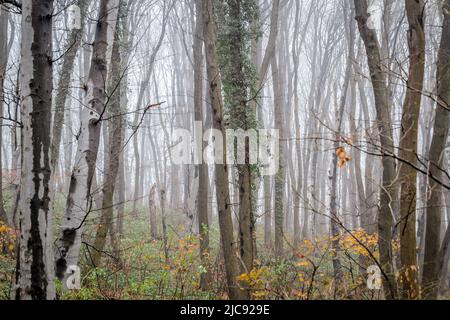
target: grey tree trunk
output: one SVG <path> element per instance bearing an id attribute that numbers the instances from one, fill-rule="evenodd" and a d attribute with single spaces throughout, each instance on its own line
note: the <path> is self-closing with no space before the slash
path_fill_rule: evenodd
<path id="1" fill-rule="evenodd" d="M 339 156 L 338 151 L 340 148 L 341 134 L 343 127 L 343 122 L 345 107 L 347 99 L 347 95 L 349 88 L 352 69 L 352 65 L 354 57 L 354 47 L 355 29 L 353 21 L 350 18 L 347 22 L 349 31 L 347 36 L 348 40 L 348 52 L 347 63 L 345 71 L 344 82 L 342 89 L 341 98 L 339 102 L 337 118 L 338 120 L 338 127 L 335 135 L 334 150 L 330 172 L 331 172 L 330 181 L 331 179 L 330 204 L 330 214 L 331 218 L 330 225 L 330 234 L 332 238 L 331 246 L 335 253 L 332 259 L 335 283 L 335 292 L 338 292 L 344 289 L 344 278 L 342 266 L 339 255 L 341 250 L 339 240 L 341 231 L 340 229 L 341 219 L 339 213 L 337 200 L 338 192 L 338 173 L 339 167 L 344 167 L 345 163 L 338 164 Z M 348 8 L 344 8 L 344 14 L 348 13 Z M 350 11 L 353 15 L 353 10 Z"/>
<path id="2" fill-rule="evenodd" d="M 99 145 L 102 120 L 106 107 L 105 80 L 108 76 L 109 63 L 111 59 L 112 45 L 117 21 L 119 0 L 101 0 L 99 10 L 98 19 L 88 80 L 86 86 L 85 105 L 81 112 L 81 128 L 78 140 L 77 150 L 67 200 L 67 207 L 61 225 L 61 231 L 58 241 L 58 245 L 56 253 L 56 276 L 63 281 L 65 287 L 68 276 L 66 272 L 68 266 L 77 266 L 81 245 L 81 237 L 85 221 L 91 210 L 93 199 L 91 189 L 94 176 Z"/>
<path id="3" fill-rule="evenodd" d="M 122 75 L 125 70 L 122 70 L 120 47 L 122 34 L 121 23 L 116 23 L 114 42 L 112 50 L 111 69 L 108 94 L 109 98 L 107 117 L 108 117 L 107 126 L 109 139 L 104 141 L 110 145 L 105 149 L 109 152 L 105 166 L 105 180 L 103 184 L 102 210 L 99 225 L 96 231 L 94 243 L 94 250 L 91 254 L 91 264 L 95 267 L 100 265 L 101 257 L 106 241 L 108 232 L 111 232 L 112 247 L 117 251 L 118 244 L 115 236 L 114 221 L 114 205 L 113 200 L 119 168 L 119 161 L 122 150 L 122 132 L 123 118 L 120 104 L 121 98 L 121 87 Z M 118 15 L 121 17 L 125 14 L 126 3 L 124 0 L 120 0 Z M 120 263 L 120 257 L 114 256 L 116 262 Z"/>
<path id="4" fill-rule="evenodd" d="M 247 30 L 246 23 L 248 19 L 245 5 L 251 6 L 250 3 L 245 4 L 238 0 L 227 0 L 228 17 L 225 21 L 225 26 L 226 30 L 222 32 L 222 42 L 228 52 L 221 57 L 228 60 L 223 67 L 223 80 L 225 84 L 225 96 L 229 112 L 228 111 L 229 118 L 227 122 L 230 127 L 235 130 L 244 130 L 255 129 L 256 125 L 256 114 L 253 114 L 253 109 L 249 107 L 248 99 L 248 95 L 251 90 L 251 75 L 245 74 L 248 70 L 246 65 L 248 58 L 244 49 L 251 44 L 249 39 L 251 30 Z M 238 197 L 238 231 L 239 251 L 242 262 L 242 271 L 249 272 L 253 269 L 254 251 L 253 243 L 254 227 L 254 205 L 252 188 L 253 184 L 253 177 L 250 162 L 249 139 L 245 138 L 244 155 L 244 159 L 245 163 L 238 163 L 233 173 L 237 174 L 236 194 Z M 230 151 L 234 154 L 236 149 L 234 140 L 232 143 L 233 149 Z M 253 21 L 249 21 L 250 26 Z"/>
<path id="5" fill-rule="evenodd" d="M 207 256 L 209 252 L 209 230 L 210 230 L 208 218 L 208 168 L 207 164 L 203 163 L 203 154 L 202 150 L 198 150 L 198 156 L 201 163 L 196 166 L 196 179 L 198 179 L 198 191 L 196 197 L 196 206 L 198 218 L 198 227 L 200 239 L 200 257 L 203 265 L 205 266 Z M 193 44 L 194 82 L 194 117 L 196 122 L 200 122 L 204 124 L 203 107 L 203 83 L 204 67 L 203 44 L 202 40 L 203 34 L 202 8 L 201 0 L 195 0 L 196 13 L 195 34 Z M 207 289 L 211 279 L 209 271 L 201 274 L 200 285 L 201 289 Z M 201 131 L 199 134 L 204 135 Z M 202 147 L 205 147 L 204 142 Z"/>
<path id="6" fill-rule="evenodd" d="M 275 128 L 279 130 L 280 134 L 279 163 L 279 169 L 275 177 L 275 206 L 274 210 L 275 218 L 275 253 L 280 259 L 283 255 L 284 239 L 284 230 L 283 226 L 285 211 L 285 205 L 284 201 L 286 180 L 286 174 L 285 153 L 286 145 L 284 127 L 285 125 L 284 112 L 283 108 L 285 107 L 283 102 L 282 95 L 281 81 L 278 69 L 278 63 L 276 57 L 274 56 L 271 61 L 274 95 L 274 102 L 275 110 L 274 108 L 275 120 Z"/>
<path id="7" fill-rule="evenodd" d="M 52 169 L 55 170 L 59 160 L 60 146 L 64 121 L 66 102 L 70 92 L 70 84 L 74 67 L 76 55 L 81 44 L 83 29 L 84 31 L 85 17 L 88 6 L 88 0 L 78 0 L 76 4 L 80 9 L 81 19 L 81 28 L 72 30 L 67 37 L 64 47 L 64 59 L 56 92 L 54 108 L 55 109 L 54 113 L 52 133 L 51 158 L 52 164 Z"/>
<path id="8" fill-rule="evenodd" d="M 129 11 L 130 13 L 129 1 L 126 1 L 121 4 L 124 6 L 122 15 L 119 19 L 117 27 L 121 27 L 121 46 L 122 50 L 120 51 L 122 68 L 121 66 L 122 74 L 122 79 L 120 83 L 120 106 L 122 114 L 126 114 L 128 111 L 128 105 L 129 101 L 128 96 L 128 83 L 129 75 L 128 71 L 130 56 L 130 51 L 132 40 L 129 29 Z M 125 150 L 121 150 L 119 157 L 118 187 L 116 193 L 116 198 L 118 203 L 117 208 L 117 231 L 119 238 L 124 234 L 125 205 L 126 199 L 126 173 Z M 127 128 L 127 121 L 126 116 L 122 116 L 122 125 L 121 138 L 122 142 L 125 141 Z"/>
<path id="9" fill-rule="evenodd" d="M 240 300 L 249 298 L 246 291 L 240 289 L 236 279 L 239 275 L 239 267 L 236 254 L 236 250 L 231 213 L 230 197 L 227 166 L 223 164 L 215 164 L 216 183 L 219 223 L 222 247 L 225 263 L 225 268 L 229 298 L 235 300 Z M 214 8 L 212 0 L 202 1 L 203 32 L 206 50 L 207 71 L 213 117 L 213 125 L 215 129 L 221 131 L 225 138 L 225 125 L 223 115 L 222 84 L 218 62 L 218 56 L 216 46 L 216 33 L 214 23 Z M 226 141 L 224 141 L 224 154 L 226 154 Z"/>
<path id="10" fill-rule="evenodd" d="M 399 164 L 400 203 L 400 253 L 401 263 L 400 278 L 403 284 L 402 297 L 406 299 L 415 299 L 419 297 L 418 271 L 416 245 L 416 196 L 417 170 L 412 167 L 417 165 L 417 150 L 418 130 L 425 66 L 425 43 L 424 20 L 425 7 L 423 0 L 405 0 L 405 4 L 409 27 L 408 37 L 409 57 L 409 74 L 407 84 L 407 89 L 403 107 L 400 143 L 399 157 L 408 163 Z"/>
<path id="11" fill-rule="evenodd" d="M 367 1 L 363 0 L 354 0 L 355 6 L 356 18 L 361 36 L 364 42 L 365 46 L 375 100 L 375 106 L 377 113 L 377 124 L 380 140 L 380 148 L 383 155 L 382 160 L 383 173 L 378 222 L 380 261 L 380 265 L 383 276 L 383 280 L 384 292 L 387 299 L 395 299 L 398 297 L 397 286 L 394 273 L 394 264 L 392 252 L 392 243 L 393 225 L 395 213 L 392 208 L 397 193 L 395 187 L 396 165 L 393 157 L 394 153 L 391 119 L 388 101 L 389 97 L 387 83 L 387 78 L 383 68 L 383 63 L 381 60 L 381 52 L 376 32 L 368 27 L 368 20 L 369 16 L 368 11 Z"/>
<path id="12" fill-rule="evenodd" d="M 433 136 L 429 153 L 429 174 L 443 181 L 444 176 L 443 171 L 445 161 L 447 161 L 446 148 L 449 134 L 450 122 L 450 115 L 448 108 L 450 105 L 450 68 L 449 64 L 450 58 L 450 0 L 446 0 L 443 4 L 443 12 L 444 16 L 443 27 L 437 65 L 437 103 L 435 119 L 434 123 Z M 440 256 L 439 253 L 441 246 L 441 226 L 444 213 L 442 205 L 443 197 L 443 190 L 441 185 L 434 180 L 430 179 L 429 194 L 427 198 L 426 213 L 426 223 L 425 250 L 423 267 L 422 290 L 423 298 L 428 299 L 436 299 L 437 297 L 440 279 L 439 278 L 440 269 L 447 266 L 443 260 L 446 249 Z"/>
<path id="13" fill-rule="evenodd" d="M 8 217 L 4 208 L 3 187 L 3 167 L 2 158 L 3 136 L 3 115 L 4 109 L 3 107 L 5 99 L 4 94 L 4 84 L 8 59 L 8 38 L 7 34 L 8 28 L 8 23 L 9 13 L 0 5 L 0 221 L 6 223 L 4 224 L 12 225 L 12 224 Z"/>
<path id="14" fill-rule="evenodd" d="M 151 238 L 153 239 L 157 239 L 158 235 L 157 226 L 157 221 L 156 202 L 156 198 L 157 186 L 153 185 L 149 193 L 149 214 L 150 230 Z"/>

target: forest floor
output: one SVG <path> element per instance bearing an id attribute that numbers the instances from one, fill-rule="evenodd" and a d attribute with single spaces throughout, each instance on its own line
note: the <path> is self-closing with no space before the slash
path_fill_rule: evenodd
<path id="1" fill-rule="evenodd" d="M 127 205 L 124 226 L 125 233 L 120 238 L 119 260 L 108 246 L 106 249 L 109 254 L 104 255 L 101 267 L 95 268 L 88 267 L 89 246 L 83 245 L 80 264 L 82 272 L 81 289 L 62 293 L 61 283 L 57 281 L 57 290 L 59 299 L 75 299 L 79 300 L 98 299 L 137 299 L 166 300 L 227 299 L 223 264 L 219 248 L 219 231 L 215 228 L 209 229 L 210 241 L 210 252 L 202 265 L 200 260 L 198 235 L 188 234 L 184 229 L 184 216 L 178 211 L 167 211 L 167 238 L 168 258 L 164 253 L 163 239 L 151 239 L 146 208 L 141 207 L 135 215 Z M 331 238 L 303 240 L 295 249 L 288 235 L 285 246 L 285 259 L 276 259 L 272 250 L 257 240 L 257 256 L 254 269 L 241 275 L 239 279 L 251 287 L 252 299 L 383 299 L 382 291 L 369 289 L 367 285 L 367 267 L 372 265 L 367 248 L 377 257 L 377 235 L 369 235 L 361 230 L 356 230 L 350 235 L 342 235 L 339 240 L 341 250 L 337 253 L 330 247 Z M 0 242 L 4 251 L 0 256 L 0 299 L 9 299 L 14 278 L 15 260 L 15 231 L 5 226 L 0 226 Z M 332 258 L 340 258 L 343 268 L 344 280 L 341 287 L 336 288 L 332 264 Z M 84 242 L 93 243 L 91 236 L 95 234 L 96 218 L 94 217 L 86 224 Z M 201 274 L 206 272 L 210 275 L 209 287 L 202 290 L 199 283 Z M 63 201 L 62 196 L 57 206 L 55 226 L 63 213 Z M 257 239 L 263 239 L 262 226 L 258 226 Z"/>

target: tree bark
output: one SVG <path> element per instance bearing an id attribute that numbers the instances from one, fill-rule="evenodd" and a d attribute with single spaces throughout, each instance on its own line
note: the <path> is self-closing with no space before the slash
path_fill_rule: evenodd
<path id="1" fill-rule="evenodd" d="M 409 74 L 407 84 L 407 89 L 403 107 L 401 130 L 399 157 L 409 164 L 401 163 L 399 166 L 399 182 L 401 190 L 400 195 L 400 253 L 401 263 L 400 278 L 403 284 L 402 297 L 406 299 L 415 299 L 419 297 L 418 271 L 416 245 L 416 196 L 417 170 L 410 165 L 417 165 L 417 148 L 419 117 L 422 95 L 425 65 L 424 1 L 422 0 L 405 0 L 405 4 L 409 27 L 408 36 L 409 58 Z"/>
<path id="2" fill-rule="evenodd" d="M 279 169 L 275 177 L 275 205 L 274 209 L 275 221 L 275 241 L 274 245 L 275 249 L 275 253 L 278 258 L 281 258 L 283 254 L 284 240 L 284 230 L 283 226 L 285 211 L 285 206 L 284 202 L 286 179 L 286 174 L 285 153 L 286 145 L 284 129 L 285 124 L 284 113 L 284 106 L 281 89 L 281 81 L 278 68 L 278 63 L 276 57 L 273 55 L 271 64 L 272 70 L 273 87 L 274 95 L 274 100 L 275 128 L 280 131 L 279 165 Z"/>
<path id="3" fill-rule="evenodd" d="M 157 221 L 156 202 L 156 198 L 157 186 L 153 185 L 149 193 L 149 214 L 150 230 L 151 238 L 155 240 L 158 236 L 157 227 Z"/>
<path id="4" fill-rule="evenodd" d="M 432 141 L 429 153 L 429 173 L 443 181 L 444 176 L 443 171 L 444 165 L 444 161 L 447 161 L 446 150 L 446 145 L 448 140 L 450 124 L 450 115 L 448 108 L 450 105 L 450 68 L 449 64 L 450 58 L 450 0 L 446 0 L 443 4 L 443 12 L 444 16 L 442 33 L 437 65 L 437 102 Z M 447 266 L 442 259 L 446 251 L 443 244 L 444 253 L 439 255 L 441 244 L 441 231 L 442 217 L 444 213 L 442 205 L 443 197 L 443 189 L 441 185 L 430 178 L 429 194 L 427 198 L 426 215 L 425 253 L 424 256 L 422 286 L 423 299 L 436 299 L 438 294 L 440 269 Z"/>
<path id="5" fill-rule="evenodd" d="M 203 267 L 205 266 L 209 252 L 209 232 L 208 209 L 208 166 L 203 161 L 203 148 L 197 151 L 200 164 L 196 166 L 195 173 L 198 183 L 198 191 L 196 197 L 196 203 L 198 219 L 198 226 L 200 241 L 200 255 Z M 204 68 L 203 43 L 202 39 L 203 35 L 203 26 L 201 0 L 196 0 L 195 3 L 196 12 L 195 35 L 193 43 L 194 82 L 194 113 L 195 123 L 199 122 L 204 123 L 203 108 L 203 75 Z M 201 274 L 200 281 L 200 288 L 207 289 L 211 279 L 209 269 L 206 272 Z M 202 136 L 203 132 L 197 133 Z M 206 146 L 203 142 L 203 147 Z"/>
<path id="6" fill-rule="evenodd" d="M 115 250 L 118 246 L 114 232 L 114 205 L 113 200 L 119 168 L 119 158 L 123 148 L 122 141 L 122 130 L 123 120 L 122 111 L 120 106 L 121 94 L 121 87 L 122 75 L 125 70 L 122 70 L 121 55 L 119 49 L 122 35 L 121 24 L 117 23 L 112 51 L 111 68 L 111 73 L 108 96 L 110 97 L 107 114 L 109 119 L 107 123 L 108 125 L 109 147 L 105 148 L 109 152 L 105 166 L 106 172 L 103 184 L 102 211 L 94 242 L 94 250 L 91 254 L 91 262 L 92 266 L 96 267 L 100 265 L 101 255 L 104 250 L 108 231 L 111 233 L 112 246 Z M 126 4 L 124 0 L 120 0 L 118 15 L 120 18 L 125 13 Z M 120 256 L 114 256 L 116 262 L 120 264 Z"/>
<path id="7" fill-rule="evenodd" d="M 64 47 L 64 59 L 56 92 L 54 108 L 54 115 L 52 133 L 51 158 L 52 164 L 52 170 L 56 169 L 59 157 L 60 146 L 64 121 L 66 103 L 70 90 L 70 83 L 72 76 L 76 56 L 81 43 L 85 21 L 85 17 L 88 6 L 88 0 L 78 0 L 76 5 L 80 8 L 81 18 L 81 28 L 72 30 L 67 37 Z"/>
<path id="8" fill-rule="evenodd" d="M 226 165 L 222 164 L 215 164 L 216 182 L 216 186 L 220 232 L 223 252 L 225 263 L 225 268 L 229 298 L 233 300 L 241 300 L 249 298 L 246 291 L 240 289 L 236 279 L 239 275 L 239 268 L 236 254 L 236 250 L 231 213 L 230 196 L 228 180 L 228 170 Z M 213 125 L 215 129 L 221 131 L 225 141 L 225 125 L 223 117 L 222 84 L 218 62 L 218 56 L 216 46 L 216 33 L 214 23 L 214 8 L 212 0 L 202 1 L 203 32 L 206 50 L 207 71 L 213 117 Z M 226 141 L 223 142 L 224 154 L 226 154 Z"/>
<path id="9" fill-rule="evenodd" d="M 5 99 L 4 96 L 4 83 L 6 75 L 6 71 L 8 59 L 8 38 L 7 34 L 8 28 L 8 21 L 9 13 L 0 5 L 0 222 L 3 222 L 8 225 L 12 225 L 12 224 L 8 217 L 4 208 L 3 187 L 3 168 L 2 157 L 3 135 L 3 107 Z"/>
<path id="10" fill-rule="evenodd" d="M 380 141 L 380 148 L 383 154 L 382 161 L 383 172 L 379 214 L 378 217 L 378 226 L 380 259 L 380 263 L 383 275 L 383 280 L 384 292 L 387 299 L 396 299 L 398 296 L 396 278 L 395 280 L 392 250 L 393 218 L 396 214 L 391 210 L 397 194 L 395 187 L 396 165 L 393 157 L 394 153 L 392 127 L 388 101 L 389 96 L 387 84 L 387 79 L 381 59 L 381 52 L 376 32 L 367 25 L 369 16 L 367 2 L 366 0 L 354 0 L 355 6 L 356 18 L 361 36 L 364 41 L 372 85 L 375 99 L 376 117 L 377 124 Z"/>
<path id="11" fill-rule="evenodd" d="M 41 1 L 23 0 L 22 12 L 21 85 L 22 90 L 21 99 L 23 149 L 21 177 L 21 192 L 19 208 L 20 233 L 15 298 L 19 300 L 42 300 L 55 298 L 53 259 L 52 205 L 51 191 L 53 175 L 50 162 L 50 132 L 52 96 L 52 42 L 53 0 Z"/>
<path id="12" fill-rule="evenodd" d="M 344 277 L 342 265 L 339 255 L 341 250 L 340 245 L 340 238 L 341 232 L 340 227 L 341 219 L 339 215 L 337 199 L 338 193 L 338 170 L 339 166 L 338 161 L 338 149 L 340 148 L 341 134 L 343 127 L 343 121 L 345 108 L 352 70 L 352 65 L 354 57 L 354 46 L 355 30 L 353 21 L 350 19 L 345 23 L 348 23 L 348 53 L 345 72 L 344 79 L 337 117 L 338 123 L 334 144 L 334 150 L 332 160 L 330 181 L 331 179 L 330 206 L 330 213 L 331 217 L 330 226 L 330 234 L 332 238 L 331 246 L 334 251 L 333 257 L 332 259 L 335 283 L 335 292 L 339 292 L 343 290 L 344 282 Z M 348 8 L 344 8 L 344 15 L 347 15 Z M 354 13 L 352 9 L 350 13 Z"/>
<path id="13" fill-rule="evenodd" d="M 91 210 L 93 198 L 91 193 L 91 189 L 94 176 L 100 137 L 101 125 L 101 119 L 106 107 L 105 81 L 108 77 L 108 70 L 111 59 L 111 46 L 113 41 L 118 13 L 119 0 L 101 0 L 100 5 L 92 57 L 88 80 L 86 85 L 85 106 L 81 112 L 81 129 L 79 134 L 77 150 L 67 200 L 67 207 L 61 225 L 61 233 L 58 240 L 56 267 L 56 276 L 63 281 L 63 285 L 66 286 L 67 276 L 66 271 L 69 266 L 77 265 L 81 244 L 81 238 L 85 220 Z"/>

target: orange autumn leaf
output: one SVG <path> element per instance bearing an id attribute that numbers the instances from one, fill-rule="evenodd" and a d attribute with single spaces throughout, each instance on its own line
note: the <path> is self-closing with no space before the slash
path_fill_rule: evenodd
<path id="1" fill-rule="evenodd" d="M 338 164 L 337 164 L 339 168 L 343 168 L 348 162 L 352 160 L 352 158 L 347 154 L 346 150 L 342 147 L 338 147 L 336 150 L 336 154 L 338 158 Z"/>

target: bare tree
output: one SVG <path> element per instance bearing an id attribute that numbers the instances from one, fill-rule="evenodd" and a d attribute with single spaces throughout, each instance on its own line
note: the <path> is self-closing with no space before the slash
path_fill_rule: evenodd
<path id="1" fill-rule="evenodd" d="M 88 80 L 86 84 L 85 101 L 81 114 L 81 127 L 79 135 L 76 156 L 67 199 L 67 206 L 61 227 L 56 254 L 56 276 L 63 281 L 63 285 L 67 279 L 66 271 L 69 266 L 77 265 L 81 244 L 81 237 L 85 220 L 91 210 L 93 198 L 91 192 L 92 183 L 94 176 L 102 122 L 107 105 L 106 84 L 112 51 L 111 46 L 113 41 L 118 13 L 118 0 L 101 0 L 99 8 L 98 19 Z"/>
<path id="2" fill-rule="evenodd" d="M 7 33 L 8 29 L 8 21 L 9 13 L 0 5 L 0 221 L 5 223 L 10 224 L 8 217 L 4 208 L 3 187 L 2 160 L 3 132 L 3 118 L 4 108 L 3 108 L 5 99 L 4 94 L 4 85 L 8 60 L 8 37 Z"/>
<path id="3" fill-rule="evenodd" d="M 361 36 L 365 45 L 367 57 L 375 100 L 375 106 L 377 114 L 377 125 L 380 142 L 380 148 L 385 154 L 382 159 L 383 174 L 381 190 L 380 205 L 378 220 L 380 263 L 383 273 L 383 281 L 385 294 L 388 299 L 396 299 L 398 294 L 397 291 L 397 286 L 394 274 L 394 267 L 392 251 L 393 217 L 392 206 L 392 202 L 396 195 L 396 191 L 393 187 L 396 174 L 396 169 L 395 160 L 392 156 L 394 152 L 392 129 L 390 113 L 388 102 L 387 78 L 382 64 L 380 47 L 378 38 L 375 30 L 369 28 L 368 21 L 369 17 L 368 10 L 367 1 L 363 0 L 355 0 L 355 6 L 356 18 Z"/>
<path id="4" fill-rule="evenodd" d="M 351 21 L 346 21 L 348 28 L 348 53 L 343 86 L 339 103 L 337 116 L 338 124 L 334 144 L 333 146 L 335 151 L 333 155 L 330 173 L 331 186 L 330 199 L 330 213 L 331 219 L 330 228 L 330 232 L 332 239 L 332 249 L 337 253 L 332 257 L 336 289 L 341 291 L 344 284 L 343 275 L 342 264 L 339 257 L 340 247 L 339 239 L 340 237 L 340 223 L 341 219 L 339 215 L 337 199 L 337 187 L 338 171 L 339 167 L 343 167 L 344 163 L 339 163 L 340 160 L 344 160 L 339 153 L 345 152 L 340 145 L 341 137 L 343 126 L 344 114 L 351 77 L 352 69 L 352 65 L 354 57 L 355 27 L 353 21 L 349 19 Z M 344 16 L 352 16 L 354 11 L 346 6 L 344 6 Z M 346 13 L 348 12 L 352 13 L 349 15 Z"/>
<path id="5" fill-rule="evenodd" d="M 237 279 L 239 272 L 239 268 L 236 253 L 236 248 L 231 213 L 230 197 L 227 166 L 223 164 L 215 164 L 216 182 L 216 193 L 218 204 L 218 210 L 220 233 L 225 265 L 228 292 L 230 299 L 244 299 L 248 298 L 247 293 L 238 286 Z M 225 137 L 225 124 L 223 118 L 222 84 L 218 60 L 216 45 L 216 34 L 214 22 L 214 8 L 212 0 L 202 1 L 203 30 L 206 52 L 206 57 L 207 71 L 209 86 L 209 91 L 213 116 L 213 124 L 214 128 L 222 132 Z M 226 154 L 226 141 L 224 141 L 224 154 Z"/>
<path id="6" fill-rule="evenodd" d="M 409 27 L 408 37 L 409 57 L 409 73 L 406 94 L 403 107 L 402 116 L 400 144 L 399 157 L 413 165 L 417 165 L 417 146 L 419 118 L 422 95 L 425 64 L 425 36 L 424 29 L 425 11 L 424 2 L 420 0 L 405 0 L 405 4 Z M 414 299 L 419 297 L 418 269 L 416 251 L 416 198 L 417 192 L 416 188 L 417 172 L 413 166 L 403 163 L 399 164 L 400 203 L 400 231 L 399 229 L 401 248 L 400 252 L 401 264 L 400 276 L 403 284 L 402 298 Z"/>
<path id="7" fill-rule="evenodd" d="M 204 67 L 203 44 L 202 40 L 203 36 L 202 6 L 200 0 L 195 0 L 195 33 L 193 43 L 194 83 L 194 117 L 196 122 L 204 123 L 203 106 L 203 81 Z M 209 234 L 210 228 L 208 218 L 208 166 L 203 162 L 196 167 L 196 179 L 198 179 L 198 189 L 196 202 L 197 206 L 199 235 L 200 237 L 200 256 L 204 266 L 206 258 L 209 253 Z M 201 288 L 206 289 L 211 280 L 209 271 L 201 274 L 200 284 Z M 199 154 L 196 156 L 203 160 L 202 150 L 198 150 Z"/>
<path id="8" fill-rule="evenodd" d="M 436 112 L 433 131 L 433 135 L 428 160 L 430 173 L 443 181 L 444 175 L 442 171 L 444 167 L 444 162 L 447 161 L 445 151 L 449 134 L 450 122 L 450 114 L 447 107 L 450 106 L 450 68 L 448 62 L 450 59 L 450 1 L 448 0 L 443 2 L 443 14 L 444 16 L 442 33 L 437 65 L 437 101 Z M 447 268 L 447 263 L 443 263 L 447 244 L 442 244 L 443 253 L 439 254 L 441 247 L 441 228 L 443 213 L 442 207 L 443 199 L 443 189 L 441 185 L 434 180 L 430 182 L 429 193 L 427 200 L 426 223 L 425 254 L 423 265 L 422 290 L 423 298 L 428 299 L 436 299 L 440 281 L 440 268 Z"/>
<path id="9" fill-rule="evenodd" d="M 122 133 L 123 117 L 120 105 L 121 97 L 121 86 L 122 76 L 126 70 L 123 70 L 122 58 L 120 52 L 120 47 L 122 36 L 122 32 L 121 25 L 118 20 L 125 14 L 127 5 L 126 0 L 120 0 L 117 20 L 111 58 L 111 69 L 109 81 L 109 89 L 107 93 L 109 97 L 109 103 L 107 107 L 108 127 L 109 145 L 108 149 L 109 153 L 106 164 L 105 180 L 103 184 L 102 211 L 98 228 L 97 227 L 94 243 L 94 250 L 91 255 L 91 259 L 90 263 L 95 267 L 100 265 L 101 255 L 104 249 L 108 232 L 111 234 L 111 240 L 112 246 L 116 254 L 115 258 L 116 262 L 120 262 L 120 257 L 117 256 L 118 250 L 118 246 L 113 221 L 115 204 L 114 206 L 113 200 L 119 168 L 119 161 L 123 146 L 121 133 Z"/>
<path id="10" fill-rule="evenodd" d="M 52 139 L 51 154 L 52 168 L 54 171 L 57 167 L 57 163 L 59 160 L 59 155 L 66 104 L 67 98 L 70 92 L 70 83 L 75 63 L 75 59 L 82 40 L 82 34 L 85 22 L 88 3 L 86 0 L 78 0 L 77 5 L 80 9 L 80 16 L 81 20 L 80 29 L 74 28 L 67 37 L 64 47 L 64 59 L 56 92 L 54 108 L 55 109 L 52 133 Z"/>
<path id="11" fill-rule="evenodd" d="M 53 200 L 50 196 L 52 185 L 52 172 L 50 162 L 50 133 L 52 94 L 53 85 L 52 80 L 52 40 L 53 0 L 39 1 L 24 0 L 22 8 L 22 16 L 21 83 L 22 141 L 23 147 L 21 175 L 21 192 L 19 208 L 20 212 L 19 220 L 20 234 L 16 280 L 15 299 L 24 300 L 42 300 L 55 298 L 53 256 L 52 206 Z"/>

